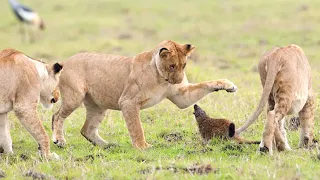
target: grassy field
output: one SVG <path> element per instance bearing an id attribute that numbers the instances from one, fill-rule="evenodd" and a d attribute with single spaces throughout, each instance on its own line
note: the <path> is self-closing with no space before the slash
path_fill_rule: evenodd
<path id="1" fill-rule="evenodd" d="M 235 95 L 224 92 L 213 93 L 197 103 L 211 116 L 229 118 L 240 126 L 257 106 L 262 90 L 256 67 L 261 54 L 275 46 L 294 44 L 301 46 L 305 51 L 312 67 L 314 89 L 317 94 L 317 106 L 315 118 L 315 135 L 319 140 L 319 102 L 318 91 L 320 87 L 320 53 L 320 2 L 316 0 L 303 1 L 293 0 L 272 0 L 268 1 L 234 0 L 201 0 L 197 1 L 185 0 L 139 1 L 123 0 L 76 0 L 64 1 L 20 0 L 38 12 L 45 20 L 46 30 L 38 33 L 38 40 L 32 44 L 22 42 L 19 33 L 19 25 L 7 3 L 3 0 L 0 9 L 0 48 L 15 48 L 33 57 L 41 58 L 48 62 L 53 61 L 61 61 L 80 51 L 92 51 L 133 56 L 139 52 L 153 49 L 160 42 L 169 39 L 182 43 L 190 43 L 198 47 L 186 67 L 189 80 L 193 82 L 226 78 L 234 82 L 238 87 L 238 91 Z M 140 113 L 147 141 L 154 146 L 146 151 L 139 151 L 132 148 L 124 120 L 120 112 L 112 111 L 105 117 L 99 132 L 102 137 L 118 146 L 107 149 L 95 147 L 79 134 L 85 119 L 85 108 L 80 106 L 65 122 L 67 146 L 63 149 L 57 147 L 51 142 L 51 150 L 61 156 L 60 160 L 44 162 L 37 153 L 37 144 L 21 125 L 13 113 L 9 115 L 12 123 L 11 134 L 13 138 L 14 155 L 0 155 L 0 176 L 5 174 L 7 179 L 15 179 L 43 177 L 61 179 L 318 179 L 320 175 L 320 164 L 314 151 L 298 149 L 299 131 L 288 131 L 288 139 L 293 151 L 276 153 L 272 156 L 264 156 L 256 153 L 257 145 L 238 145 L 233 142 L 223 142 L 215 140 L 203 146 L 192 112 L 192 106 L 182 111 L 166 100 L 159 104 Z M 256 123 L 242 135 L 248 139 L 260 140 L 266 113 L 264 112 Z M 59 103 L 51 110 L 46 111 L 39 106 L 40 115 L 47 131 L 51 137 L 51 115 L 59 108 Z M 194 173 L 197 166 L 207 166 L 209 163 L 212 167 L 209 173 Z"/>

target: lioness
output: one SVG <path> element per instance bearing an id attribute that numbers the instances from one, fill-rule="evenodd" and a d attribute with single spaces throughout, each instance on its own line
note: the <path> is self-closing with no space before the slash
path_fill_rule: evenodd
<path id="1" fill-rule="evenodd" d="M 0 145 L 5 153 L 12 153 L 12 141 L 10 135 L 7 114 L 9 111 L 13 110 L 22 124 L 35 139 L 38 142 L 41 153 L 44 157 L 50 157 L 50 140 L 41 122 L 38 117 L 37 110 L 37 105 L 39 100 L 45 107 L 49 107 L 58 100 L 59 94 L 58 90 L 56 88 L 59 80 L 59 76 L 62 66 L 58 63 L 51 65 L 46 64 L 37 60 L 31 58 L 14 49 L 5 49 L 0 52 L 0 130 Z"/>
<path id="2" fill-rule="evenodd" d="M 154 50 L 141 53 L 133 57 L 128 57 L 88 52 L 76 54 L 65 61 L 64 70 L 61 74 L 60 78 L 59 87 L 61 92 L 62 104 L 58 112 L 54 114 L 52 119 L 53 127 L 53 141 L 59 146 L 64 146 L 66 141 L 63 135 L 63 122 L 83 101 L 87 111 L 86 116 L 86 121 L 81 131 L 82 135 L 93 144 L 104 146 L 108 143 L 98 135 L 98 128 L 105 115 L 106 109 L 121 110 L 125 119 L 128 130 L 134 147 L 141 149 L 151 147 L 146 143 L 139 113 L 140 109 L 144 109 L 152 106 L 167 98 L 180 108 L 186 108 L 205 96 L 211 92 L 221 90 L 225 90 L 229 92 L 234 92 L 238 89 L 233 83 L 228 80 L 224 79 L 193 84 L 189 84 L 184 71 L 186 64 L 187 58 L 196 47 L 189 44 L 182 45 L 172 41 L 162 41 Z"/>
<path id="3" fill-rule="evenodd" d="M 306 56 L 301 48 L 296 45 L 291 45 L 286 47 L 277 47 L 264 54 L 261 59 L 258 67 L 263 88 L 262 96 L 261 97 L 258 108 L 256 110 L 243 126 L 236 130 L 237 134 L 241 133 L 257 119 L 267 101 L 269 105 L 268 110 L 267 119 L 260 148 L 261 151 L 267 151 L 272 154 L 272 143 L 275 139 L 278 150 L 291 150 L 291 149 L 287 141 L 286 132 L 284 128 L 284 121 L 285 115 L 299 113 L 299 117 L 301 122 L 300 147 L 309 147 L 313 141 L 314 115 L 314 111 L 315 107 L 314 102 L 314 95 L 311 80 L 311 70 Z"/>

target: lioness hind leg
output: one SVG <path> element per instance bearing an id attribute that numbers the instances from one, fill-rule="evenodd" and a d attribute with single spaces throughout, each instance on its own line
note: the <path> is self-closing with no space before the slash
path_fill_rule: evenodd
<path id="1" fill-rule="evenodd" d="M 63 132 L 63 127 L 64 121 L 74 110 L 80 106 L 84 98 L 85 94 L 84 92 L 82 93 L 77 93 L 73 92 L 72 95 L 64 96 L 62 96 L 62 103 L 60 108 L 52 117 L 52 128 L 53 134 L 52 139 L 55 144 L 60 147 L 64 147 L 66 143 Z"/>
<path id="2" fill-rule="evenodd" d="M 104 146 L 108 145 L 108 142 L 101 138 L 98 133 L 98 128 L 102 121 L 105 116 L 106 110 L 103 110 L 97 106 L 93 104 L 91 104 L 85 103 L 86 111 L 86 120 L 81 130 L 81 134 L 89 141 L 94 145 Z"/>
<path id="3" fill-rule="evenodd" d="M 15 104 L 14 107 L 14 111 L 16 115 L 22 124 L 33 137 L 38 142 L 41 154 L 43 156 L 47 158 L 51 157 L 50 150 L 50 144 L 49 137 L 46 132 L 40 120 L 39 120 L 36 108 L 37 107 L 37 103 L 33 103 L 31 104 Z"/>
<path id="4" fill-rule="evenodd" d="M 314 128 L 314 114 L 315 106 L 314 97 L 312 96 L 310 96 L 303 108 L 299 113 L 300 122 L 301 126 L 300 139 L 299 147 L 305 147 L 307 148 L 311 146 L 313 142 Z"/>
<path id="5" fill-rule="evenodd" d="M 12 139 L 10 134 L 10 130 L 9 125 L 10 127 L 9 120 L 7 117 L 7 113 L 3 113 L 1 114 L 0 115 L 0 134 L 1 148 L 2 148 L 4 153 L 13 153 L 12 148 Z"/>
<path id="6" fill-rule="evenodd" d="M 275 105 L 274 109 L 275 113 L 275 121 L 276 125 L 275 134 L 276 145 L 278 150 L 280 151 L 287 150 L 291 150 L 291 149 L 288 143 L 286 135 L 286 132 L 284 128 L 284 119 L 291 107 L 292 103 L 293 92 L 291 86 L 287 84 L 283 84 L 281 88 L 279 88 L 278 92 L 275 97 Z"/>
<path id="7" fill-rule="evenodd" d="M 262 140 L 259 147 L 261 148 L 259 149 L 261 152 L 268 153 L 271 155 L 273 154 L 273 144 L 274 140 L 275 122 L 275 111 L 273 110 L 274 111 L 269 111 L 267 115 L 267 118 L 264 129 L 263 136 Z"/>
<path id="8" fill-rule="evenodd" d="M 277 124 L 277 120 L 276 123 L 275 134 L 275 138 L 276 144 L 278 151 L 282 151 L 286 150 L 290 151 L 291 149 L 291 148 L 288 142 L 287 138 L 287 134 L 284 127 L 285 118 L 282 118 Z"/>

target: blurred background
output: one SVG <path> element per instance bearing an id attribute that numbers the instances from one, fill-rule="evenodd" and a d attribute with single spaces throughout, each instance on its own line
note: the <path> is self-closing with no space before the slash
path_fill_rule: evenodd
<path id="1" fill-rule="evenodd" d="M 183 43 L 191 43 L 198 47 L 193 60 L 214 62 L 218 60 L 220 68 L 232 68 L 244 65 L 253 65 L 265 50 L 277 45 L 285 45 L 293 43 L 300 45 L 304 50 L 309 50 L 308 55 L 310 59 L 317 56 L 314 50 L 320 46 L 319 28 L 320 16 L 319 10 L 320 2 L 316 0 L 305 1 L 291 0 L 264 1 L 260 0 L 244 0 L 240 1 L 232 0 L 203 0 L 199 1 L 185 0 L 168 1 L 170 0 L 155 1 L 139 0 L 134 1 L 128 0 L 72 0 L 68 1 L 60 0 L 51 1 L 33 0 L 17 0 L 22 4 L 37 12 L 44 22 L 45 26 L 44 31 L 36 31 L 36 39 L 34 43 L 21 42 L 20 23 L 13 13 L 7 0 L 3 0 L 0 9 L 0 49 L 9 47 L 16 48 L 30 55 L 50 60 L 63 59 L 80 51 L 95 51 L 132 56 L 137 53 L 146 50 L 150 50 L 163 40 L 169 39 Z"/>

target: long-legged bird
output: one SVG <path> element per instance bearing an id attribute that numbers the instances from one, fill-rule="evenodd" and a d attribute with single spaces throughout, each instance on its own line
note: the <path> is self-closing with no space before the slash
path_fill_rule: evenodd
<path id="1" fill-rule="evenodd" d="M 14 0 L 8 0 L 11 7 L 15 15 L 21 23 L 21 33 L 22 39 L 27 39 L 27 32 L 26 26 L 33 26 L 33 28 L 37 29 L 44 30 L 45 27 L 44 22 L 36 12 L 35 12 L 30 8 L 26 6 L 19 3 L 18 1 Z M 30 41 L 34 41 L 33 40 L 30 33 Z"/>

